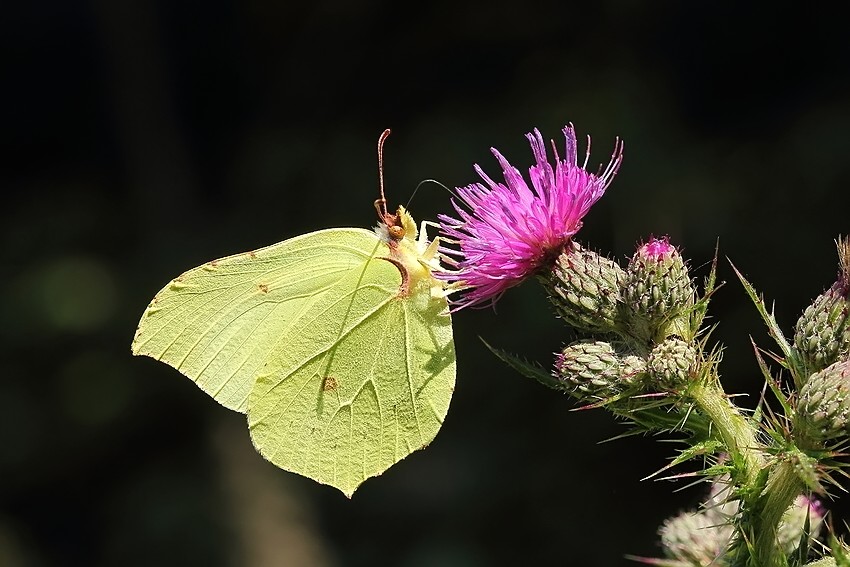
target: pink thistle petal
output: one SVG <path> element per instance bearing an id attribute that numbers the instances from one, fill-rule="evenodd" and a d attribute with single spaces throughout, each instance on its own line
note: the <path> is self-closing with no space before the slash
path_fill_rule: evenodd
<path id="1" fill-rule="evenodd" d="M 669 237 L 665 236 L 660 238 L 650 237 L 649 241 L 638 248 L 638 253 L 649 259 L 659 261 L 669 259 L 673 254 L 677 252 L 676 248 L 669 243 Z"/>
<path id="2" fill-rule="evenodd" d="M 619 169 L 623 155 L 623 144 L 617 139 L 609 164 L 594 175 L 585 170 L 590 150 L 590 138 L 584 164 L 578 165 L 575 130 L 571 124 L 562 129 L 566 139 L 565 160 L 560 158 L 553 142 L 554 162 L 550 162 L 547 149 L 542 136 L 537 129 L 527 135 L 535 161 L 529 169 L 530 186 L 519 170 L 514 167 L 496 149 L 490 148 L 503 171 L 504 184 L 494 181 L 476 164 L 474 168 L 485 184 L 477 183 L 457 189 L 456 199 L 451 200 L 458 217 L 438 215 L 443 241 L 455 244 L 458 248 L 441 248 L 446 262 L 451 268 L 434 275 L 459 287 L 464 295 L 452 301 L 455 310 L 466 307 L 493 304 L 504 292 L 551 263 L 581 227 L 583 218 L 608 187 Z"/>

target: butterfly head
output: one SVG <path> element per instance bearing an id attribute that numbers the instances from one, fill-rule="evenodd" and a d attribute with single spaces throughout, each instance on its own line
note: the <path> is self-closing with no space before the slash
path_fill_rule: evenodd
<path id="1" fill-rule="evenodd" d="M 385 204 L 379 199 L 375 204 L 380 221 L 378 227 L 376 227 L 376 233 L 386 242 L 391 246 L 400 242 L 405 239 L 415 241 L 417 237 L 417 228 L 414 220 L 404 207 L 399 206 L 396 213 L 385 212 Z"/>

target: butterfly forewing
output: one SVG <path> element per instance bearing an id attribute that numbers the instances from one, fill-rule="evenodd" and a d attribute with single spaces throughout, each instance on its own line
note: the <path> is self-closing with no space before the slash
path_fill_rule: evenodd
<path id="1" fill-rule="evenodd" d="M 288 348 L 288 343 L 306 338 L 293 335 L 290 325 L 306 310 L 351 273 L 360 270 L 385 245 L 370 231 L 359 229 L 330 229 L 307 234 L 261 249 L 216 260 L 188 271 L 173 280 L 157 294 L 142 316 L 132 346 L 133 354 L 150 356 L 172 366 L 196 382 L 199 387 L 228 408 L 244 412 L 247 408 L 247 399 L 258 374 L 280 350 Z"/>

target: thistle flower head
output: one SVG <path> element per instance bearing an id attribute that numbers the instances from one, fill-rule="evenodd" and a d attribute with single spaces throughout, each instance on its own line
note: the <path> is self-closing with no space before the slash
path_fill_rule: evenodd
<path id="1" fill-rule="evenodd" d="M 455 244 L 457 249 L 446 248 L 442 250 L 450 268 L 438 276 L 464 290 L 462 296 L 453 302 L 456 309 L 495 302 L 503 293 L 554 261 L 582 225 L 582 220 L 592 206 L 604 193 L 618 170 L 622 160 L 622 142 L 617 141 L 608 166 L 594 174 L 586 170 L 590 149 L 590 139 L 584 163 L 578 163 L 576 135 L 572 124 L 563 129 L 566 140 L 565 156 L 562 160 L 553 141 L 554 162 L 550 162 L 544 139 L 537 129 L 527 135 L 536 163 L 529 168 L 530 183 L 495 149 L 490 149 L 503 169 L 504 182 L 493 181 L 477 164 L 475 169 L 484 182 L 457 189 L 457 199 L 452 202 L 458 217 L 438 215 L 444 240 Z"/>
<path id="2" fill-rule="evenodd" d="M 651 237 L 648 242 L 641 245 L 637 250 L 637 254 L 647 261 L 653 261 L 660 262 L 669 261 L 677 251 L 675 247 L 669 242 L 669 238 L 665 236 L 661 238 Z"/>

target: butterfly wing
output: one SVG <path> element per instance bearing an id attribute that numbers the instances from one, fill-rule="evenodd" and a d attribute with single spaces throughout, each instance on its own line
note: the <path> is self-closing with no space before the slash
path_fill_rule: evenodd
<path id="1" fill-rule="evenodd" d="M 323 230 L 296 237 L 265 248 L 216 260 L 188 271 L 173 280 L 156 295 L 143 314 L 132 344 L 132 354 L 146 355 L 169 364 L 194 381 L 200 388 L 226 407 L 242 412 L 247 411 L 247 400 L 257 376 L 270 360 L 289 347 L 289 343 L 312 340 L 309 330 L 301 329 L 294 333 L 292 325 L 315 303 L 354 273 L 359 273 L 378 251 L 388 247 L 372 232 L 354 228 Z"/>
<path id="2" fill-rule="evenodd" d="M 425 447 L 435 437 L 446 415 L 455 383 L 455 358 L 450 316 L 445 297 L 432 297 L 427 288 L 400 294 L 402 277 L 396 265 L 376 257 L 334 284 L 320 299 L 306 307 L 288 324 L 286 348 L 280 348 L 257 380 L 249 399 L 248 418 L 253 442 L 261 454 L 277 466 L 333 486 L 350 496 L 365 479 L 378 475 L 415 450 Z"/>

